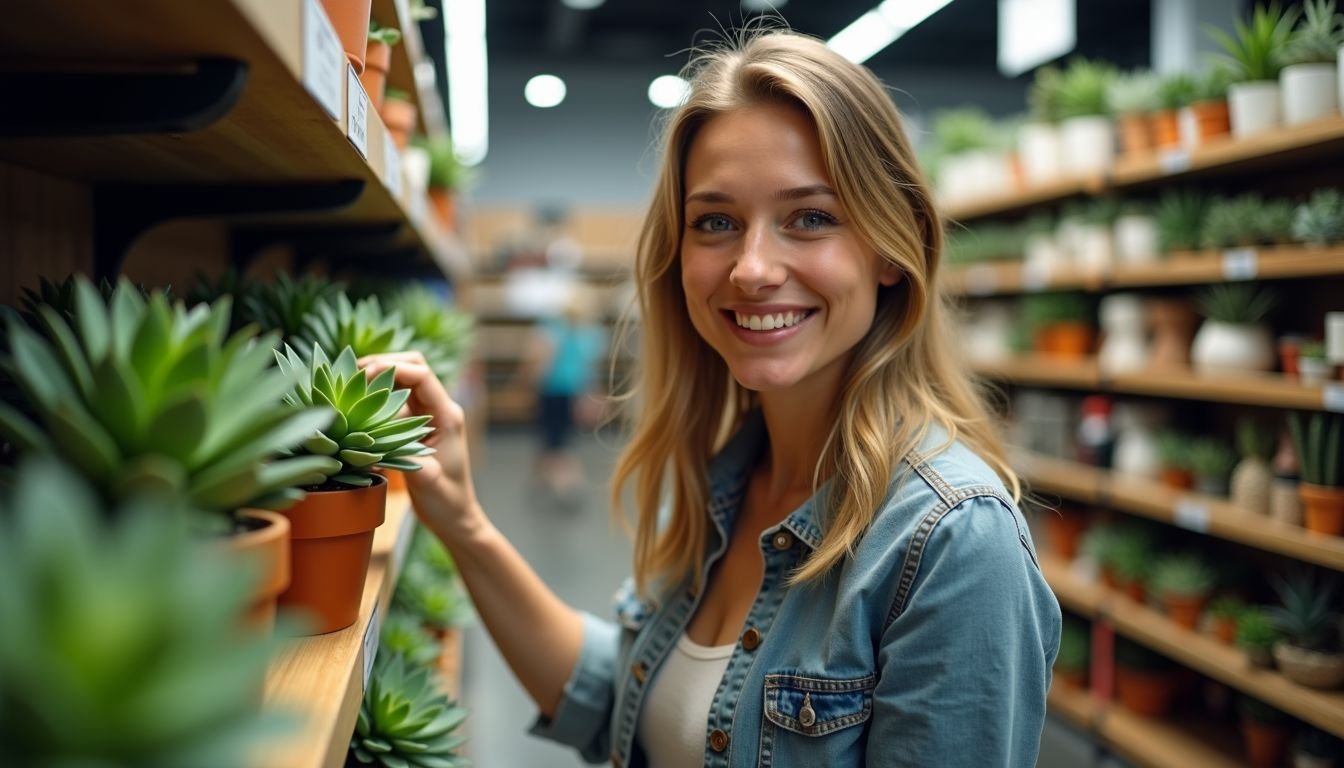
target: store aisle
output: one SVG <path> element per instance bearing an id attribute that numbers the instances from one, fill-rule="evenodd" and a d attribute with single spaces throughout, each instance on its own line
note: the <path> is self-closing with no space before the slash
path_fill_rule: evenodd
<path id="1" fill-rule="evenodd" d="M 551 587 L 570 604 L 602 616 L 609 615 L 609 599 L 629 571 L 631 546 L 627 536 L 610 520 L 606 484 L 617 453 L 620 437 L 581 437 L 576 445 L 589 479 L 589 491 L 572 510 L 538 507 L 539 495 L 529 482 L 535 442 L 531 432 L 511 429 L 493 431 L 488 435 L 485 464 L 477 470 L 477 490 L 489 515 Z M 529 736 L 526 732 L 536 714 L 536 708 L 509 670 L 480 626 L 466 631 L 463 700 L 472 713 L 469 724 L 467 753 L 477 768 L 568 768 L 585 765 L 572 750 Z"/>

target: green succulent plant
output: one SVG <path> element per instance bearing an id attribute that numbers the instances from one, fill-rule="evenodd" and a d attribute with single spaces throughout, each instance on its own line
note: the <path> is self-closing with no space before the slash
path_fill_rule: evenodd
<path id="1" fill-rule="evenodd" d="M 239 302 L 238 312 L 245 322 L 256 323 L 263 332 L 277 332 L 283 341 L 295 340 L 304 333 L 308 317 L 315 314 L 319 305 L 335 303 L 345 287 L 343 283 L 312 277 L 293 278 L 283 272 L 278 272 L 271 283 L 253 283 Z"/>
<path id="2" fill-rule="evenodd" d="M 1201 438 L 1193 441 L 1189 449 L 1189 465 L 1192 472 L 1198 477 L 1220 483 L 1225 482 L 1236 465 L 1238 456 L 1228 444 L 1218 438 Z"/>
<path id="3" fill-rule="evenodd" d="M 1271 245 L 1291 242 L 1294 221 L 1296 214 L 1296 206 L 1290 201 L 1282 199 L 1270 199 L 1263 202 L 1252 219 L 1254 230 L 1254 243 Z"/>
<path id="4" fill-rule="evenodd" d="M 1158 86 L 1157 99 L 1158 106 L 1164 110 L 1177 110 L 1192 103 L 1198 90 L 1197 80 L 1192 76 L 1186 73 L 1173 73 L 1162 78 Z"/>
<path id="5" fill-rule="evenodd" d="M 472 620 L 474 615 L 470 601 L 457 578 L 445 578 L 421 563 L 411 562 L 404 570 L 394 594 L 394 606 L 421 619 L 425 625 L 441 630 L 468 625 Z"/>
<path id="6" fill-rule="evenodd" d="M 1322 63 L 1335 64 L 1340 47 L 1344 45 L 1344 17 L 1337 12 L 1335 0 L 1305 0 L 1303 7 L 1303 17 L 1300 24 L 1295 28 L 1286 43 L 1282 55 L 1282 60 L 1285 65 L 1308 63 Z"/>
<path id="7" fill-rule="evenodd" d="M 1062 73 L 1057 67 L 1049 65 L 1037 68 L 1032 83 L 1028 90 L 1028 102 L 1030 116 L 1035 122 L 1054 123 L 1060 121 L 1060 92 L 1062 85 Z"/>
<path id="8" fill-rule="evenodd" d="M 428 184 L 429 188 L 452 191 L 462 189 L 470 180 L 469 170 L 458 160 L 450 137 L 445 134 L 431 139 L 417 139 L 416 144 L 428 152 L 430 162 Z"/>
<path id="9" fill-rule="evenodd" d="M 1312 570 L 1305 566 L 1285 578 L 1272 576 L 1271 584 L 1282 604 L 1269 608 L 1269 616 L 1277 628 L 1289 642 L 1307 650 L 1322 652 L 1335 650 L 1339 644 L 1339 626 L 1340 614 L 1332 607 L 1339 582 L 1330 578 L 1318 579 Z"/>
<path id="10" fill-rule="evenodd" d="M 369 296 L 354 304 L 342 293 L 337 293 L 333 300 L 319 302 L 306 320 L 298 341 L 306 353 L 311 346 L 318 346 L 330 357 L 336 357 L 347 347 L 352 349 L 356 358 L 383 353 L 408 351 L 413 335 L 412 330 L 405 326 L 400 315 L 395 312 L 385 313 L 377 297 Z"/>
<path id="11" fill-rule="evenodd" d="M 989 114 L 978 108 L 964 107 L 941 111 L 934 116 L 932 127 L 933 133 L 943 154 L 950 156 L 987 148 L 993 143 L 994 126 Z"/>
<path id="12" fill-rule="evenodd" d="M 1107 63 L 1080 58 L 1070 60 L 1061 77 L 1058 95 L 1058 113 L 1061 119 L 1088 116 L 1103 116 L 1108 114 L 1110 86 L 1116 75 L 1114 67 Z"/>
<path id="13" fill-rule="evenodd" d="M 451 555 L 441 541 L 433 534 L 423 527 L 418 527 L 414 538 L 411 561 L 422 564 L 428 569 L 442 578 L 450 579 L 457 577 L 457 567 Z"/>
<path id="14" fill-rule="evenodd" d="M 441 649 L 436 639 L 426 631 L 419 617 L 402 610 L 393 609 L 385 618 L 380 631 L 379 654 L 396 654 L 404 657 L 407 663 L 416 666 L 432 666 L 441 655 Z"/>
<path id="15" fill-rule="evenodd" d="M 394 46 L 401 42 L 402 36 L 401 31 L 395 27 L 385 27 L 381 25 L 376 21 L 370 21 L 368 36 L 368 40 L 372 42 L 380 42 L 390 46 Z"/>
<path id="16" fill-rule="evenodd" d="M 1246 609 L 1246 602 L 1234 596 L 1223 596 L 1214 599 L 1209 604 L 1208 611 L 1210 615 L 1219 618 L 1237 619 Z"/>
<path id="17" fill-rule="evenodd" d="M 1208 28 L 1207 33 L 1226 53 L 1226 60 L 1241 81 L 1255 81 L 1276 80 L 1283 66 L 1285 49 L 1293 35 L 1293 27 L 1300 13 L 1294 8 L 1284 10 L 1276 0 L 1267 5 L 1257 3 L 1248 22 L 1238 18 L 1234 23 L 1235 37 L 1215 28 Z"/>
<path id="18" fill-rule="evenodd" d="M 1202 313 L 1208 319 L 1231 324 L 1256 324 L 1262 322 L 1267 317 L 1277 304 L 1276 294 L 1253 283 L 1237 282 L 1210 285 L 1198 293 L 1196 299 Z"/>
<path id="19" fill-rule="evenodd" d="M 361 706 L 350 746 L 350 755 L 360 764 L 385 766 L 389 768 L 465 768 L 470 762 L 454 753 L 466 740 L 455 732 L 467 717 L 467 712 L 455 704 L 435 686 L 431 670 L 409 664 L 398 654 L 379 654 Z"/>
<path id="20" fill-rule="evenodd" d="M 1310 414 L 1304 424 L 1302 413 L 1289 413 L 1288 421 L 1290 432 L 1299 460 L 1301 481 L 1308 484 L 1331 487 L 1344 487 L 1344 463 L 1340 460 L 1344 452 L 1344 414 L 1320 412 Z"/>
<path id="21" fill-rule="evenodd" d="M 1190 436 L 1175 430 L 1163 430 L 1157 434 L 1158 451 L 1162 466 L 1173 469 L 1191 469 L 1190 450 L 1193 440 Z"/>
<path id="22" fill-rule="evenodd" d="M 1224 61 L 1215 61 L 1206 72 L 1196 78 L 1194 91 L 1192 97 L 1192 103 L 1219 101 L 1225 101 L 1229 87 L 1236 79 L 1236 72 Z"/>
<path id="23" fill-rule="evenodd" d="M 1154 549 L 1151 536 L 1146 529 L 1135 526 L 1104 525 L 1090 527 L 1083 542 L 1084 550 L 1123 582 L 1142 581 L 1151 563 Z"/>
<path id="24" fill-rule="evenodd" d="M 1208 199 L 1196 189 L 1166 193 L 1159 199 L 1156 214 L 1161 249 L 1165 252 L 1194 249 L 1200 247 L 1203 241 L 1203 230 L 1205 214 L 1208 207 Z"/>
<path id="25" fill-rule="evenodd" d="M 70 275 L 58 283 L 43 277 L 39 278 L 38 289 L 24 288 L 22 292 L 21 305 L 25 319 L 33 327 L 40 330 L 43 326 L 39 314 L 38 307 L 45 305 L 53 309 L 68 322 L 73 318 L 75 307 L 75 289 L 78 281 L 88 279 L 79 275 Z M 105 277 L 98 280 L 95 288 L 105 302 L 109 301 L 117 286 Z M 151 291 L 142 284 L 134 284 L 142 297 L 148 298 Z M 162 293 L 171 300 L 172 296 L 170 289 L 160 289 Z"/>
<path id="26" fill-rule="evenodd" d="M 40 334 L 13 320 L 8 325 L 9 348 L 0 364 L 21 387 L 31 416 L 0 402 L 0 433 L 23 453 L 56 453 L 81 471 L 108 501 L 148 491 L 184 495 L 191 507 L 210 514 L 197 516 L 198 524 L 212 532 L 224 532 L 236 510 L 245 506 L 280 507 L 302 497 L 292 486 L 313 477 L 322 463 L 311 458 L 280 456 L 287 446 L 331 422 L 332 412 L 319 407 L 291 408 L 282 401 L 289 383 L 271 361 L 273 338 L 257 339 L 250 328 L 229 335 L 230 302 L 226 297 L 212 306 L 199 305 L 189 310 L 156 291 L 146 300 L 130 282 L 121 282 L 106 303 L 91 282 L 81 278 L 75 282 L 72 322 L 45 305 L 36 307 L 43 326 Z"/>
<path id="27" fill-rule="evenodd" d="M 474 318 L 449 306 L 431 290 L 422 284 L 414 284 L 397 293 L 388 306 L 398 312 L 413 334 L 409 344 L 410 348 L 421 352 L 436 376 L 449 385 L 460 371 L 463 360 L 471 344 L 474 328 Z"/>
<path id="28" fill-rule="evenodd" d="M 1236 643 L 1240 648 L 1250 651 L 1268 651 L 1280 637 L 1280 632 L 1268 613 L 1264 608 L 1252 606 L 1244 609 L 1238 617 L 1236 635 Z"/>
<path id="29" fill-rule="evenodd" d="M 1162 596 L 1178 596 L 1197 597 L 1209 594 L 1213 590 L 1217 576 L 1210 566 L 1197 556 L 1177 554 L 1161 558 L 1154 564 L 1148 583 L 1149 588 L 1156 594 Z"/>
<path id="30" fill-rule="evenodd" d="M 1107 91 L 1109 108 L 1114 113 L 1120 115 L 1142 114 L 1154 111 L 1159 107 L 1159 88 L 1161 81 L 1159 76 L 1147 70 L 1141 70 L 1130 73 L 1117 74 L 1110 83 Z"/>
<path id="31" fill-rule="evenodd" d="M 1066 322 L 1079 322 L 1091 324 L 1095 315 L 1091 301 L 1084 294 L 1078 293 L 1063 292 L 1034 294 L 1023 297 L 1022 304 L 1024 326 L 1033 330 L 1055 323 Z"/>
<path id="32" fill-rule="evenodd" d="M 1259 241 L 1260 229 L 1258 222 L 1263 201 L 1259 195 L 1249 194 L 1231 198 L 1216 198 L 1209 203 L 1206 209 L 1202 229 L 1202 245 L 1207 248 L 1222 248 L 1252 245 Z"/>
<path id="33" fill-rule="evenodd" d="M 1337 189 L 1324 189 L 1315 191 L 1307 202 L 1300 205 L 1295 210 L 1292 227 L 1292 235 L 1296 240 L 1317 245 L 1324 245 L 1344 241 L 1344 193 Z"/>
<path id="34" fill-rule="evenodd" d="M 321 405 L 336 413 L 328 426 L 310 431 L 289 446 L 290 455 L 316 457 L 321 478 L 311 478 L 307 485 L 318 485 L 329 481 L 337 486 L 369 486 L 375 478 L 375 469 L 418 470 L 420 466 L 408 458 L 433 453 L 418 440 L 432 433 L 429 416 L 398 417 L 399 411 L 409 398 L 410 390 L 394 389 L 395 370 L 389 368 L 370 381 L 357 365 L 353 350 L 346 346 L 334 362 L 328 359 L 321 346 L 314 347 L 311 361 L 305 361 L 287 344 L 284 353 L 275 350 L 274 355 L 292 388 L 284 397 L 285 402 L 298 410 Z"/>
<path id="35" fill-rule="evenodd" d="M 279 724 L 258 713 L 257 703 L 266 669 L 271 640 L 260 634 L 240 634 L 238 630 L 250 599 L 250 578 L 240 578 L 238 566 L 190 537 L 182 511 L 169 508 L 181 499 L 133 498 L 109 509 L 76 472 L 47 456 L 22 462 L 15 475 L 15 486 L 0 495 L 0 675 L 0 740 L 6 765 L 53 766 L 235 767 L 246 764 L 259 739 Z"/>
<path id="36" fill-rule="evenodd" d="M 1239 455 L 1244 458 L 1257 458 L 1267 461 L 1274 451 L 1276 440 L 1274 431 L 1253 418 L 1244 417 L 1237 420 L 1236 428 L 1236 442 Z"/>

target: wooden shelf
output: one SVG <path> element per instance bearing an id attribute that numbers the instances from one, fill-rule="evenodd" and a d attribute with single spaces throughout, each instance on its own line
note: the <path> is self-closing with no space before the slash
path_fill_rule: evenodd
<path id="1" fill-rule="evenodd" d="M 1013 466 L 1019 474 L 1030 481 L 1033 491 L 1037 490 L 1054 493 L 1085 503 L 1100 504 L 1103 499 L 1103 485 L 1107 479 L 1107 473 L 1103 470 L 1076 462 L 1049 457 L 1024 451 L 1014 451 L 1011 458 Z"/>
<path id="2" fill-rule="evenodd" d="M 1095 358 L 1077 359 L 1057 358 L 1041 355 L 1026 355 L 993 362 L 978 362 L 973 365 L 974 372 L 983 377 L 1008 381 L 1012 383 L 1067 389 L 1096 390 L 1101 389 L 1101 379 Z"/>
<path id="3" fill-rule="evenodd" d="M 953 295 L 978 297 L 1048 291 L 1078 291 L 1097 292 L 1103 289 L 1105 282 L 1105 274 L 1092 270 L 1085 270 L 1068 265 L 1047 270 L 1030 268 L 1021 261 L 982 263 L 956 266 L 948 269 L 943 279 L 947 290 Z"/>
<path id="4" fill-rule="evenodd" d="M 1094 618 L 1099 614 L 1108 595 L 1108 590 L 1095 582 L 1085 580 L 1074 573 L 1070 564 L 1062 561 L 1045 552 L 1038 552 L 1038 559 L 1042 573 L 1051 587 L 1062 606 L 1080 615 L 1090 619 Z"/>
<path id="5" fill-rule="evenodd" d="M 376 530 L 372 555 L 358 620 L 349 628 L 332 633 L 289 640 L 271 661 L 266 678 L 265 707 L 289 714 L 298 713 L 304 718 L 301 732 L 294 740 L 268 751 L 259 764 L 265 768 L 334 768 L 343 765 L 365 687 L 365 672 L 377 649 L 378 631 L 410 542 L 415 517 L 406 492 L 388 494 L 385 523 Z"/>
<path id="6" fill-rule="evenodd" d="M 1007 193 L 951 203 L 943 206 L 943 215 L 949 221 L 965 222 L 973 219 L 1019 212 L 1036 205 L 1060 202 L 1073 197 L 1085 194 L 1097 194 L 1103 190 L 1103 178 L 1099 177 L 1068 178 Z"/>
<path id="7" fill-rule="evenodd" d="M 1106 707 L 1099 717 L 1097 731 L 1111 748 L 1136 764 L 1148 768 L 1244 768 L 1247 764 L 1241 753 L 1241 741 L 1232 729 L 1194 721 L 1144 718 L 1116 704 Z"/>
<path id="8" fill-rule="evenodd" d="M 1097 720 L 1103 709 L 1102 705 L 1094 699 L 1089 690 L 1078 688 L 1055 677 L 1047 695 L 1047 704 L 1050 711 L 1060 716 L 1082 730 L 1091 731 L 1095 727 Z"/>

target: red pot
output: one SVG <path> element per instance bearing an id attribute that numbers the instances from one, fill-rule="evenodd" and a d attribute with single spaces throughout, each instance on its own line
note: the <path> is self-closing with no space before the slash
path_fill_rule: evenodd
<path id="1" fill-rule="evenodd" d="M 1163 599 L 1168 616 L 1173 622 L 1186 629 L 1196 631 L 1207 599 L 1203 596 L 1173 595 L 1166 595 Z"/>
<path id="2" fill-rule="evenodd" d="M 246 626 L 269 634 L 273 629 L 278 597 L 290 584 L 290 524 L 288 519 L 278 513 L 265 510 L 244 509 L 237 515 L 250 526 L 250 530 L 223 539 L 219 544 L 223 551 L 244 561 L 246 567 L 256 569 L 259 575 L 245 620 Z"/>

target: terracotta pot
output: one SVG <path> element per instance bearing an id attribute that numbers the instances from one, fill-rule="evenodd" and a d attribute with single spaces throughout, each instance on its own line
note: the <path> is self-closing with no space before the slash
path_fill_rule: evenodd
<path id="1" fill-rule="evenodd" d="M 1175 687 L 1175 678 L 1167 672 L 1131 669 L 1123 666 L 1117 666 L 1115 672 L 1115 688 L 1117 697 L 1123 706 L 1137 714 L 1149 717 L 1162 717 L 1169 713 L 1174 699 Z"/>
<path id="2" fill-rule="evenodd" d="M 1084 668 L 1067 668 L 1056 666 L 1053 673 L 1055 679 L 1061 681 L 1074 688 L 1083 690 L 1087 690 L 1087 670 Z"/>
<path id="3" fill-rule="evenodd" d="M 1154 146 L 1157 150 L 1181 148 L 1181 139 L 1179 125 L 1178 112 L 1174 110 L 1166 110 L 1153 113 L 1150 117 L 1151 134 Z"/>
<path id="4" fill-rule="evenodd" d="M 1082 323 L 1053 323 L 1037 331 L 1037 350 L 1047 356 L 1068 359 L 1076 359 L 1085 357 L 1091 352 L 1093 335 L 1091 327 Z"/>
<path id="5" fill-rule="evenodd" d="M 1196 631 L 1207 600 L 1207 596 L 1173 595 L 1164 595 L 1163 600 L 1168 617 L 1179 626 L 1192 631 Z"/>
<path id="6" fill-rule="evenodd" d="M 1146 599 L 1146 588 L 1142 581 L 1131 581 L 1123 585 L 1123 593 L 1130 599 L 1137 603 L 1143 604 Z"/>
<path id="7" fill-rule="evenodd" d="M 437 665 L 439 676 L 445 690 L 452 698 L 456 699 L 460 691 L 461 678 L 462 646 L 462 634 L 459 629 L 453 628 L 440 633 L 439 637 L 441 650 Z"/>
<path id="8" fill-rule="evenodd" d="M 1247 760 L 1253 768 L 1274 768 L 1280 764 L 1280 760 L 1286 749 L 1288 737 L 1288 730 L 1282 725 L 1266 724 L 1243 717 L 1240 723 Z"/>
<path id="9" fill-rule="evenodd" d="M 1299 374 L 1298 365 L 1300 357 L 1300 349 L 1303 339 L 1295 336 L 1284 336 L 1279 339 L 1277 343 L 1281 370 L 1286 376 L 1295 377 Z"/>
<path id="10" fill-rule="evenodd" d="M 1344 535 L 1344 487 L 1332 487 L 1301 483 L 1297 487 L 1304 511 L 1305 528 L 1309 531 L 1335 536 Z"/>
<path id="11" fill-rule="evenodd" d="M 402 471 L 394 470 L 381 470 L 375 470 L 387 480 L 387 490 L 388 494 L 399 493 L 403 493 L 407 491 L 407 485 L 405 475 Z"/>
<path id="12" fill-rule="evenodd" d="M 399 149 L 405 149 L 416 124 L 417 108 L 413 103 L 402 99 L 385 99 L 379 113 L 389 133 Z"/>
<path id="13" fill-rule="evenodd" d="M 322 0 L 323 7 L 345 50 L 347 57 L 357 74 L 363 73 L 371 14 L 372 0 Z"/>
<path id="14" fill-rule="evenodd" d="M 1076 557 L 1080 538 L 1087 528 L 1087 517 L 1075 511 L 1058 510 L 1053 513 L 1046 512 L 1047 537 L 1052 552 L 1061 559 L 1071 561 Z"/>
<path id="15" fill-rule="evenodd" d="M 1344 654 L 1315 652 L 1281 640 L 1276 642 L 1273 648 L 1273 659 L 1284 676 L 1300 685 L 1321 689 L 1334 689 L 1344 685 Z"/>
<path id="16" fill-rule="evenodd" d="M 1132 114 L 1119 117 L 1118 121 L 1122 147 L 1124 156 L 1133 158 L 1143 157 L 1152 153 L 1154 143 L 1152 138 L 1151 121 L 1148 115 L 1141 114 Z"/>
<path id="17" fill-rule="evenodd" d="M 1146 300 L 1149 326 L 1152 334 L 1149 355 L 1149 365 L 1155 367 L 1184 367 L 1189 365 L 1191 346 L 1200 318 L 1189 301 L 1181 299 L 1166 299 L 1153 297 Z"/>
<path id="18" fill-rule="evenodd" d="M 1103 565 L 1100 569 L 1101 576 L 1103 584 L 1109 589 L 1118 590 L 1121 588 L 1120 583 L 1113 570 L 1108 567 Z"/>
<path id="19" fill-rule="evenodd" d="M 1237 626 L 1235 617 L 1222 616 L 1218 616 L 1213 618 L 1213 634 L 1218 641 L 1226 645 L 1230 646 L 1235 644 L 1236 632 Z"/>
<path id="20" fill-rule="evenodd" d="M 383 41 L 368 41 L 364 70 L 359 77 L 368 97 L 371 108 L 378 112 L 382 105 L 391 58 L 391 47 Z"/>
<path id="21" fill-rule="evenodd" d="M 1180 489 L 1191 489 L 1194 485 L 1194 480 L 1193 475 L 1189 470 L 1182 468 L 1164 467 L 1160 469 L 1159 476 L 1162 483 L 1169 487 Z"/>
<path id="22" fill-rule="evenodd" d="M 1225 100 L 1199 102 L 1191 105 L 1191 109 L 1195 117 L 1197 129 L 1198 143 L 1202 145 L 1214 142 L 1222 138 L 1229 137 L 1231 132 L 1229 107 Z"/>
<path id="23" fill-rule="evenodd" d="M 429 196 L 433 209 L 440 224 L 445 230 L 451 232 L 456 231 L 456 196 L 452 190 L 433 187 L 429 187 Z"/>
<path id="24" fill-rule="evenodd" d="M 290 521 L 279 513 L 265 510 L 244 509 L 239 511 L 238 517 L 249 525 L 251 530 L 222 539 L 218 544 L 223 551 L 246 561 L 248 567 L 257 568 L 259 575 L 253 598 L 245 618 L 245 626 L 268 634 L 273 630 L 278 596 L 290 585 Z"/>
<path id="25" fill-rule="evenodd" d="M 330 491 L 310 491 L 305 499 L 282 513 L 289 519 L 292 527 L 291 563 L 292 575 L 291 585 L 280 597 L 280 606 L 307 612 L 312 621 L 310 634 L 322 634 L 342 629 L 354 623 L 358 617 L 371 553 L 374 531 L 385 519 L 387 480 L 377 476 L 369 487 Z"/>

